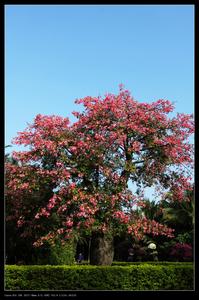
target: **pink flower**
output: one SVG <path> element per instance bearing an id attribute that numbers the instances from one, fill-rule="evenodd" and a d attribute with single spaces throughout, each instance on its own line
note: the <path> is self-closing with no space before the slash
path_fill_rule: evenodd
<path id="1" fill-rule="evenodd" d="M 136 141 L 134 142 L 133 142 L 132 146 L 132 150 L 136 152 L 139 152 L 141 148 L 141 143 L 137 141 Z"/>
<path id="2" fill-rule="evenodd" d="M 68 227 L 72 227 L 73 225 L 73 221 L 71 220 L 69 220 L 64 224 Z"/>
<path id="3" fill-rule="evenodd" d="M 73 146 L 72 147 L 71 146 L 69 150 L 74 153 L 78 152 L 77 151 L 77 147 Z"/>

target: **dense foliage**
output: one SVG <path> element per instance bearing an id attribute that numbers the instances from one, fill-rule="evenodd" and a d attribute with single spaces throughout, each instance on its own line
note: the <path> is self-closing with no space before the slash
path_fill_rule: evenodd
<path id="1" fill-rule="evenodd" d="M 193 266 L 190 264 L 182 263 L 180 264 L 135 264 L 127 266 L 97 266 L 56 266 L 6 266 L 5 278 L 6 290 L 193 290 Z"/>

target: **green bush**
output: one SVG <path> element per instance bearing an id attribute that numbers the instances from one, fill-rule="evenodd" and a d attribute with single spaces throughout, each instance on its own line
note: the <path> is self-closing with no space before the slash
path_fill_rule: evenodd
<path id="1" fill-rule="evenodd" d="M 145 262 L 139 261 L 132 262 L 118 261 L 113 261 L 112 266 L 128 266 L 144 264 L 157 265 L 182 265 L 180 264 L 184 265 L 185 262 L 165 261 L 143 261 Z M 89 265 L 89 262 L 85 260 L 80 263 L 82 265 Z M 186 265 L 193 265 L 193 262 L 186 262 Z"/>
<path id="2" fill-rule="evenodd" d="M 122 266 L 139 265 L 147 264 L 154 265 L 183 265 L 184 267 L 185 263 L 183 262 L 177 262 L 173 261 L 175 262 L 167 261 L 149 261 L 139 262 L 141 261 L 131 262 L 113 261 L 112 266 Z M 186 262 L 186 265 L 193 265 L 193 262 Z"/>
<path id="3" fill-rule="evenodd" d="M 75 253 L 76 249 L 75 248 L 75 244 L 73 240 L 69 242 L 65 243 L 65 245 L 61 245 L 61 244 L 58 240 L 54 246 L 52 246 L 46 242 L 43 246 L 43 247 L 35 249 L 36 254 L 35 255 L 34 264 L 39 265 L 71 265 L 75 263 Z"/>
<path id="4" fill-rule="evenodd" d="M 142 264 L 135 264 L 124 266 L 91 266 L 85 265 L 63 266 L 25 266 L 7 265 L 5 268 L 5 286 L 6 290 L 193 290 L 193 265 L 189 263 L 163 264 L 157 264 L 146 263 Z"/>

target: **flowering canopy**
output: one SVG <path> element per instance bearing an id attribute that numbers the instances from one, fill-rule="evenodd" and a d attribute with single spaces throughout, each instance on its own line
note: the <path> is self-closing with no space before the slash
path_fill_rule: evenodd
<path id="1" fill-rule="evenodd" d="M 39 189 L 40 184 L 47 184 L 51 192 L 49 198 L 36 206 L 35 215 L 28 221 L 34 226 L 40 226 L 45 217 L 50 219 L 52 215 L 56 216 L 56 223 L 51 230 L 35 242 L 35 246 L 41 245 L 44 240 L 52 240 L 58 236 L 64 240 L 70 237 L 74 230 L 80 232 L 86 230 L 90 232 L 94 231 L 109 232 L 116 234 L 123 230 L 141 239 L 144 233 L 161 234 L 173 237 L 172 229 L 154 221 L 148 220 L 144 217 L 134 218 L 132 212 L 135 205 L 142 205 L 143 194 L 134 194 L 128 188 L 128 181 L 136 183 L 139 191 L 149 186 L 155 185 L 164 199 L 168 194 L 176 201 L 184 200 L 184 191 L 191 189 L 189 173 L 193 164 L 193 146 L 187 140 L 194 131 L 193 115 L 179 114 L 171 119 L 167 115 L 175 108 L 169 100 L 160 100 L 150 103 L 140 103 L 133 99 L 129 92 L 121 87 L 118 95 L 108 94 L 104 98 L 98 97 L 87 97 L 75 101 L 78 104 L 82 103 L 85 109 L 82 113 L 73 112 L 78 121 L 70 125 L 68 118 L 49 116 L 37 115 L 33 123 L 24 132 L 20 132 L 14 141 L 16 144 L 29 146 L 28 151 L 13 152 L 13 157 L 19 162 L 18 166 L 14 166 L 9 163 L 6 164 L 7 178 L 7 186 L 6 193 L 16 212 L 15 216 L 19 226 L 25 226 L 26 222 L 27 211 L 23 207 L 24 195 L 27 198 Z"/>

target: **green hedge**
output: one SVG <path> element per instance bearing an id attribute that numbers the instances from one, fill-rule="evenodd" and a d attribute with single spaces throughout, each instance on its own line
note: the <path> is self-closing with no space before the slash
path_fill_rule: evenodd
<path id="1" fill-rule="evenodd" d="M 113 261 L 112 266 L 127 266 L 144 264 L 157 265 L 188 265 L 193 265 L 193 262 L 187 262 L 165 261 L 137 261 L 133 262 L 117 261 Z M 80 265 L 89 265 L 89 263 L 86 259 L 79 264 Z"/>
<path id="2" fill-rule="evenodd" d="M 7 265 L 5 268 L 5 289 L 8 290 L 76 290 L 193 290 L 193 265 L 188 263 L 172 264 L 167 264 L 163 265 L 159 264 L 133 264 L 129 266 L 89 266 L 85 265 L 65 266 L 25 266 Z"/>
<path id="3" fill-rule="evenodd" d="M 194 262 L 178 262 L 162 261 L 146 261 L 142 262 L 138 261 L 136 262 L 132 262 L 114 261 L 112 264 L 112 266 L 127 266 L 144 264 L 157 265 L 179 265 L 177 266 L 182 265 L 182 266 L 187 265 L 191 265 L 192 267 L 193 263 Z"/>

